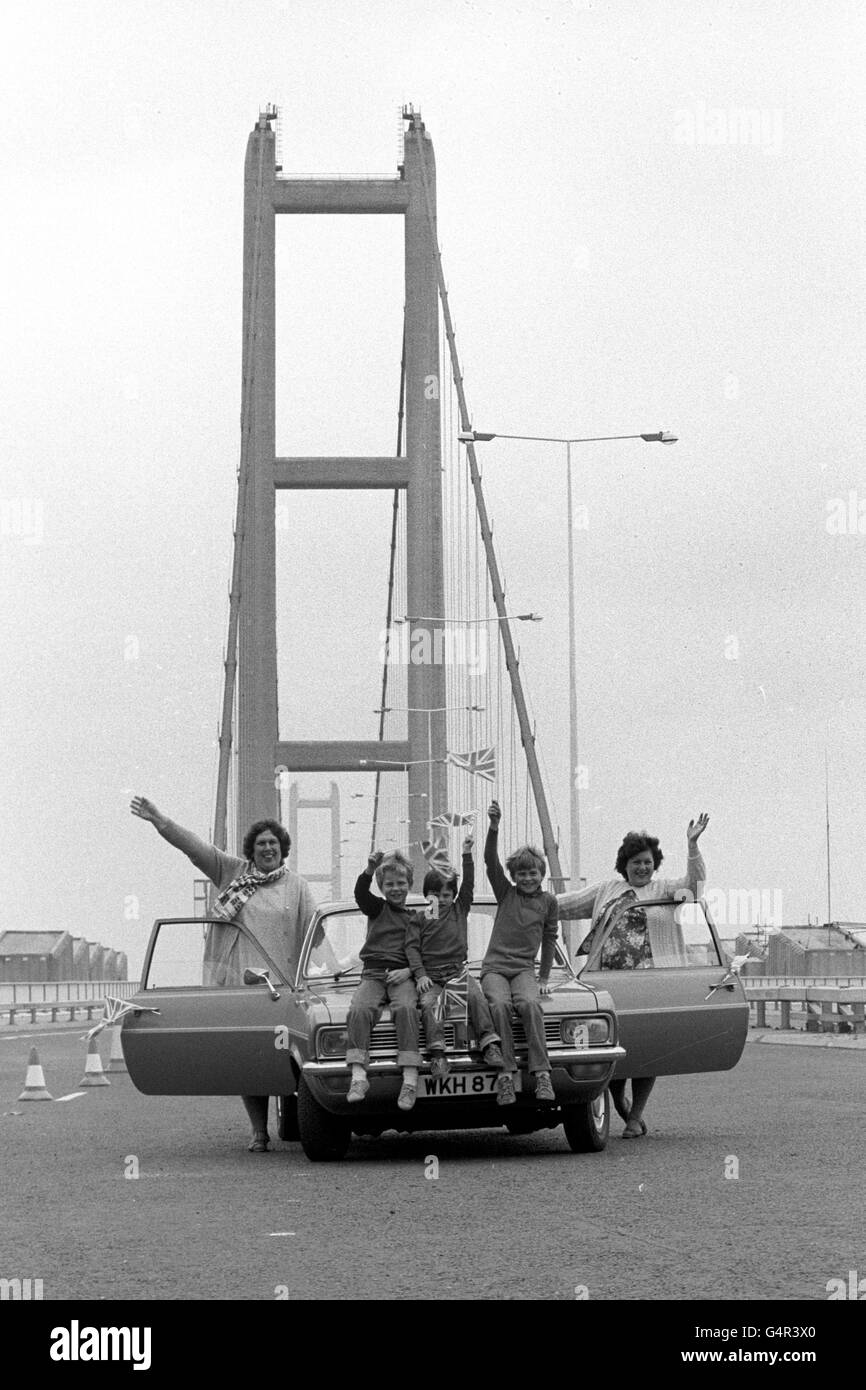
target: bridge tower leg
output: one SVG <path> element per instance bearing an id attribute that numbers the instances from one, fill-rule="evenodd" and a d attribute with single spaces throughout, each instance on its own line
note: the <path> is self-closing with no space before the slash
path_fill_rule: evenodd
<path id="1" fill-rule="evenodd" d="M 435 208 L 435 164 L 432 145 L 418 113 L 409 114 L 410 132 L 398 177 L 381 179 L 277 178 L 275 163 L 274 110 L 261 114 L 248 140 L 245 169 L 244 233 L 242 437 L 236 546 L 241 548 L 236 600 L 238 640 L 238 838 L 256 818 L 277 815 L 276 766 L 295 772 L 394 771 L 403 765 L 408 774 L 410 832 L 417 872 L 424 866 L 417 843 L 427 835 L 428 820 L 446 808 L 446 651 L 442 622 L 444 597 L 438 327 L 438 287 L 421 173 L 421 158 Z M 406 488 L 407 588 L 410 625 L 407 740 L 291 742 L 279 740 L 276 657 L 275 489 Z M 277 457 L 275 434 L 275 215 L 319 213 L 403 215 L 405 227 L 406 455 L 399 457 Z M 225 820 L 229 742 L 222 731 L 215 835 Z M 229 708 L 234 673 L 230 640 L 223 709 Z"/>

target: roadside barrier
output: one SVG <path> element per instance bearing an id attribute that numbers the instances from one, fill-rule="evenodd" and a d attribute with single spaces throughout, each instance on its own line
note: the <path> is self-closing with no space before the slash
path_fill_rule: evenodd
<path id="1" fill-rule="evenodd" d="M 39 1061 L 37 1047 L 31 1047 L 25 1080 L 25 1087 L 18 1099 L 20 1101 L 52 1101 L 53 1097 L 46 1087 L 43 1069 Z"/>
<path id="2" fill-rule="evenodd" d="M 78 1086 L 107 1086 L 111 1084 L 108 1078 L 105 1074 L 95 1038 L 91 1038 L 88 1045 L 84 1075 Z"/>
<path id="3" fill-rule="evenodd" d="M 117 1026 L 111 1029 L 111 1045 L 109 1059 L 106 1069 L 107 1073 L 126 1073 L 127 1069 L 122 1046 L 121 1028 Z"/>
<path id="4" fill-rule="evenodd" d="M 798 1003 L 806 1013 L 805 1030 L 811 1032 L 841 1032 L 866 1033 L 866 984 L 862 981 L 855 985 L 775 984 L 769 985 L 744 978 L 745 993 L 750 1005 L 755 1007 L 756 1027 L 763 1028 L 767 1027 L 767 1004 L 778 1007 L 780 1029 L 791 1030 L 791 1006 Z"/>

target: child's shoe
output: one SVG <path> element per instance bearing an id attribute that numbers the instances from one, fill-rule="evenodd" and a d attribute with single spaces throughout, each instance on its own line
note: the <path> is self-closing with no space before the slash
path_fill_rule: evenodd
<path id="1" fill-rule="evenodd" d="M 539 1101 L 554 1103 L 556 1099 L 549 1073 L 545 1072 L 536 1074 L 535 1099 Z"/>
<path id="2" fill-rule="evenodd" d="M 349 1103 L 361 1102 L 365 1097 L 369 1089 L 369 1081 L 365 1078 L 359 1078 L 352 1081 L 348 1092 L 347 1099 Z"/>
<path id="3" fill-rule="evenodd" d="M 497 1098 L 497 1104 L 501 1106 L 509 1105 L 516 1102 L 514 1083 L 511 1075 L 507 1073 L 503 1073 L 497 1080 L 496 1084 Z"/>
<path id="4" fill-rule="evenodd" d="M 489 1066 L 500 1070 L 504 1068 L 504 1059 L 501 1049 L 497 1043 L 489 1043 L 481 1055 L 485 1063 Z"/>
<path id="5" fill-rule="evenodd" d="M 450 1066 L 444 1052 L 437 1051 L 431 1064 L 430 1071 L 433 1078 L 437 1080 L 444 1080 L 449 1074 L 450 1070 Z"/>
<path id="6" fill-rule="evenodd" d="M 399 1094 L 397 1104 L 400 1109 L 404 1111 L 411 1110 L 414 1106 L 416 1099 L 416 1086 L 404 1083 Z"/>

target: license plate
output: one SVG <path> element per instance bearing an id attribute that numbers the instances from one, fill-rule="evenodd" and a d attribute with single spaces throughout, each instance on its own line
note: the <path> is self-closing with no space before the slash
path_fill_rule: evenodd
<path id="1" fill-rule="evenodd" d="M 418 1098 L 439 1098 L 480 1097 L 486 1095 L 495 1094 L 497 1078 L 502 1074 L 496 1070 L 492 1072 L 453 1072 L 443 1079 L 438 1079 L 428 1075 L 422 1075 L 419 1079 Z"/>

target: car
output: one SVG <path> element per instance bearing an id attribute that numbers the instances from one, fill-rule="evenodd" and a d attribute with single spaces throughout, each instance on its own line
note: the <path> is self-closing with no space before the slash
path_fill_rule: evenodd
<path id="1" fill-rule="evenodd" d="M 739 1060 L 749 1021 L 741 982 L 725 970 L 719 940 L 703 906 L 661 903 L 650 909 L 675 913 L 683 961 L 658 970 L 603 971 L 592 958 L 576 958 L 585 968 L 577 975 L 567 949 L 558 944 L 549 994 L 541 1000 L 556 1103 L 536 1102 L 521 1022 L 514 1019 L 515 1048 L 519 1067 L 517 1103 L 501 1108 L 495 1098 L 496 1072 L 485 1065 L 469 1032 L 459 987 L 451 993 L 444 1026 L 450 1073 L 445 1079 L 433 1078 L 426 1060 L 420 1069 L 417 1103 L 410 1112 L 396 1106 L 401 1083 L 394 1024 L 387 1009 L 372 1032 L 368 1095 L 359 1104 L 347 1104 L 350 1068 L 346 1061 L 346 1023 L 352 995 L 359 981 L 367 920 L 353 902 L 320 904 L 310 923 L 295 972 L 289 979 L 244 927 L 235 928 L 243 938 L 242 966 L 232 967 L 213 946 L 227 924 L 208 919 L 162 918 L 155 922 L 146 953 L 140 988 L 122 1025 L 122 1045 L 128 1069 L 136 1088 L 149 1095 L 211 1094 L 276 1096 L 279 1138 L 299 1141 L 309 1161 L 335 1161 L 345 1156 L 355 1135 L 503 1127 L 516 1136 L 561 1125 L 572 1152 L 601 1152 L 607 1144 L 610 1120 L 609 1083 L 614 1076 L 723 1069 Z M 469 970 L 477 976 L 497 907 L 493 899 L 479 898 L 469 913 Z"/>

